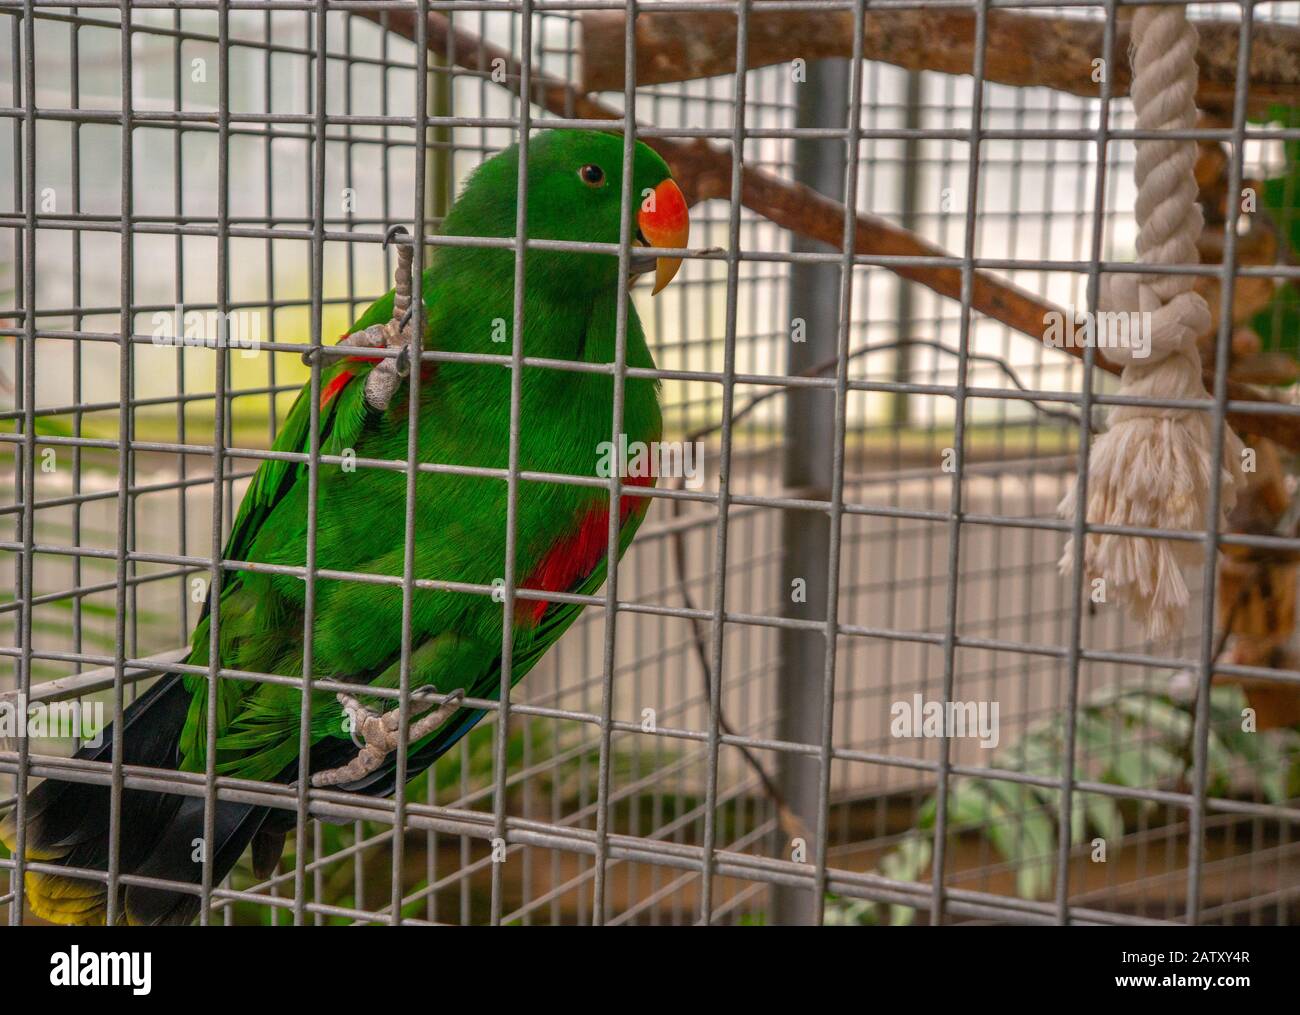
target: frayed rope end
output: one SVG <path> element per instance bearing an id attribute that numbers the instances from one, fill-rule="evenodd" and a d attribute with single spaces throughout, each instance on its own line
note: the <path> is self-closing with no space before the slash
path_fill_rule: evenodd
<path id="1" fill-rule="evenodd" d="M 1093 443 L 1088 480 L 1087 520 L 1091 526 L 1120 526 L 1196 533 L 1205 530 L 1212 467 L 1208 418 L 1202 412 L 1179 415 L 1132 417 L 1118 421 Z M 1202 542 L 1108 533 L 1088 533 L 1083 552 L 1084 577 L 1090 582 L 1102 580 L 1101 601 L 1119 600 L 1144 627 L 1150 640 L 1161 642 L 1181 631 L 1190 596 L 1183 569 L 1204 561 Z M 1235 504 L 1237 484 L 1241 481 L 1242 442 L 1231 429 L 1226 429 L 1220 492 L 1220 525 Z M 1072 520 L 1077 509 L 1077 488 L 1073 485 L 1057 509 L 1062 517 Z M 1059 563 L 1062 574 L 1073 574 L 1077 551 L 1071 539 Z"/>

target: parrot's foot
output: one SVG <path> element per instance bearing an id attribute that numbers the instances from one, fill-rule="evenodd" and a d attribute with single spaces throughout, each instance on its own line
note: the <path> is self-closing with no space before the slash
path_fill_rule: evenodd
<path id="1" fill-rule="evenodd" d="M 311 783 L 316 787 L 336 786 L 354 782 L 377 770 L 389 754 L 403 746 L 399 738 L 400 709 L 379 713 L 363 705 L 351 695 L 340 693 L 336 696 L 352 721 L 352 738 L 359 748 L 358 755 L 345 765 L 312 774 Z M 411 744 L 437 729 L 460 707 L 465 694 L 464 689 L 456 689 L 446 696 L 444 702 L 433 711 L 410 722 L 406 743 Z"/>
<path id="2" fill-rule="evenodd" d="M 386 234 L 384 243 L 397 242 L 398 252 L 393 311 L 391 319 L 383 324 L 376 324 L 348 336 L 340 343 L 365 348 L 400 349 L 399 356 L 385 358 L 370 371 L 365 381 L 365 399 L 371 407 L 380 411 L 386 411 L 398 387 L 409 371 L 409 352 L 412 335 L 412 274 L 413 244 L 397 239 L 407 235 L 405 228 L 399 225 L 394 227 Z"/>

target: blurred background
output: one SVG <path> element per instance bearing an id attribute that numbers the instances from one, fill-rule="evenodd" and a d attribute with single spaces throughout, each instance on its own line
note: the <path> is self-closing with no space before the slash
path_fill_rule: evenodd
<path id="1" fill-rule="evenodd" d="M 1300 696 L 1294 642 L 1295 551 L 1230 548 L 1219 571 L 1214 660 L 1280 671 L 1276 679 L 1219 674 L 1210 699 L 1204 856 L 1189 856 L 1194 703 L 1202 624 L 1194 609 L 1181 640 L 1154 646 L 1111 605 L 1084 603 L 1077 707 L 1069 701 L 1072 587 L 1056 570 L 1066 535 L 1046 525 L 1075 473 L 1079 405 L 1080 362 L 983 313 L 884 263 L 853 267 L 838 615 L 827 850 L 828 891 L 774 886 L 773 866 L 747 866 L 732 854 L 801 863 L 797 841 L 817 824 L 818 755 L 771 749 L 772 741 L 819 746 L 825 639 L 763 618 L 826 618 L 829 518 L 776 501 L 830 497 L 834 390 L 783 385 L 792 375 L 834 376 L 840 266 L 794 256 L 831 247 L 742 204 L 737 317 L 728 335 L 726 261 L 696 257 L 662 296 L 633 292 L 660 369 L 717 375 L 733 340 L 736 368 L 721 706 L 731 730 L 755 744 L 722 743 L 710 789 L 707 624 L 653 610 L 712 605 L 717 505 L 658 499 L 620 571 L 619 599 L 651 609 L 618 612 L 613 718 L 640 727 L 612 737 L 611 831 L 636 841 L 640 858 L 611 860 L 607 923 L 688 923 L 701 919 L 699 870 L 654 858 L 700 847 L 710 807 L 724 852 L 707 919 L 722 923 L 881 923 L 1055 920 L 1059 791 L 1074 711 L 1076 779 L 1107 789 L 1075 792 L 1067 899 L 1083 921 L 1187 920 L 1190 881 L 1200 884 L 1199 922 L 1272 924 L 1300 922 Z M 461 34 L 429 52 L 426 208 L 414 207 L 417 61 L 407 16 L 265 9 L 229 12 L 230 147 L 218 150 L 219 20 L 215 10 L 134 9 L 124 82 L 121 26 L 113 9 L 43 6 L 35 12 L 34 94 L 26 95 L 19 6 L 0 7 L 0 473 L 6 528 L 0 563 L 0 694 L 18 686 L 23 398 L 36 406 L 32 607 L 33 685 L 111 667 L 115 650 L 115 553 L 123 517 L 129 564 L 126 658 L 143 659 L 183 647 L 200 612 L 205 565 L 148 558 L 207 556 L 214 494 L 225 498 L 227 524 L 257 463 L 238 449 L 265 449 L 308 371 L 295 352 L 215 348 L 217 167 L 229 160 L 229 304 L 245 333 L 272 344 L 310 343 L 313 153 L 324 157 L 322 340 L 331 343 L 391 281 L 392 261 L 376 240 L 391 223 L 438 222 L 472 167 L 516 138 L 517 68 L 493 68 L 493 52 L 524 56 L 520 14 L 471 10 L 434 14 Z M 859 96 L 849 95 L 851 37 L 813 21 L 746 75 L 738 107 L 734 39 L 713 39 L 642 4 L 664 31 L 695 39 L 726 69 L 708 76 L 673 64 L 636 90 L 637 121 L 721 150 L 741 116 L 745 166 L 844 201 L 845 142 L 794 128 L 838 128 L 858 113 L 856 211 L 955 258 L 971 247 L 989 274 L 1037 307 L 1088 309 L 1089 263 L 1134 259 L 1132 140 L 1095 141 L 1104 112 L 1087 73 L 1073 92 L 1033 58 L 980 88 L 983 136 L 971 151 L 976 82 L 960 71 L 961 23 L 890 58 L 886 24 L 869 28 Z M 296 849 L 307 854 L 312 919 L 342 923 L 390 917 L 392 835 L 406 835 L 402 913 L 438 922 L 483 923 L 493 918 L 491 859 L 486 838 L 360 822 L 316 826 L 265 883 L 240 866 L 232 883 L 269 901 L 218 901 L 214 921 L 287 923 Z M 558 716 L 511 716 L 506 813 L 570 832 L 596 827 L 599 726 Z M 532 13 L 530 66 L 564 88 L 536 84 L 534 116 L 590 116 L 588 102 L 622 109 L 621 10 Z M 1300 246 L 1300 141 L 1250 137 L 1258 129 L 1300 126 L 1295 107 L 1253 104 L 1241 164 L 1260 201 L 1241 218 L 1239 262 L 1289 265 Z M 1232 377 L 1294 402 L 1298 328 L 1294 282 L 1249 276 L 1235 292 Z M 940 740 L 900 738 L 890 731 L 894 703 L 943 698 L 949 636 L 954 699 L 998 703 L 998 747 L 951 741 L 944 910 L 931 907 Z M 578 850 L 512 843 L 498 892 L 505 923 L 590 923 L 594 861 Z M 600 713 L 605 615 L 592 607 L 512 695 L 542 709 Z M 491 813 L 495 723 L 485 721 L 413 788 L 410 799 Z M 1260 457 L 1233 531 L 1295 536 L 1295 448 L 1245 434 Z M 717 492 L 724 386 L 707 376 L 664 380 L 665 440 L 704 440 L 707 492 Z M 1197 171 L 1207 221 L 1202 260 L 1221 258 L 1231 145 L 1203 141 Z M 36 198 L 34 390 L 22 389 L 24 193 Z M 725 187 L 692 208 L 692 246 L 725 248 L 733 209 Z M 1300 31 L 1294 3 L 1256 5 L 1257 47 Z M 122 112 L 129 109 L 132 278 L 122 279 Z M 1035 7 L 1029 16 L 1100 31 L 1100 9 Z M 214 400 L 226 400 L 225 472 L 212 476 Z M 1133 127 L 1127 91 L 1119 82 L 1105 122 L 1111 130 Z M 964 467 L 952 470 L 957 385 L 964 384 Z M 1196 5 L 1190 16 L 1236 29 L 1237 5 Z M 125 410 L 119 368 L 124 319 L 135 337 Z M 132 441 L 124 507 L 116 443 L 126 422 Z M 26 103 L 36 106 L 34 150 L 22 145 Z M 1206 109 L 1206 126 L 1231 126 L 1231 105 Z M 12 798 L 13 763 L 0 767 L 0 802 Z M 40 741 L 33 752 L 70 754 L 72 741 Z M 216 356 L 228 357 L 227 389 L 215 392 Z M 187 348 L 148 340 L 185 331 Z M 326 89 L 315 86 L 323 30 Z M 1093 388 L 1113 391 L 1115 378 L 1096 370 Z M 990 66 L 1018 62 L 1000 48 Z"/>

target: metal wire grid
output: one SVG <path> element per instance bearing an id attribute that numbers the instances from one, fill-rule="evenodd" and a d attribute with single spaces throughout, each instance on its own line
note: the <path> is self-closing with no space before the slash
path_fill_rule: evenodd
<path id="1" fill-rule="evenodd" d="M 1083 623 L 1082 601 L 1049 571 L 1068 524 L 1050 518 L 1066 472 L 1069 427 L 1034 410 L 1031 397 L 1087 416 L 1092 405 L 1116 401 L 1083 384 L 1084 372 L 996 327 L 994 342 L 1029 390 L 1021 391 L 984 359 L 986 324 L 885 272 L 917 260 L 804 253 L 732 201 L 693 209 L 696 242 L 726 249 L 690 260 L 666 313 L 644 308 L 665 388 L 669 428 L 721 423 L 716 492 L 657 492 L 654 512 L 622 570 L 544 665 L 503 705 L 488 784 L 473 785 L 470 742 L 461 744 L 457 795 L 358 802 L 343 794 L 98 766 L 30 754 L 25 740 L 0 758 L 20 797 L 29 776 L 96 780 L 131 787 L 231 799 L 296 808 L 301 822 L 292 867 L 262 886 L 201 888 L 227 921 L 237 901 L 304 918 L 555 921 L 568 918 L 613 922 L 757 919 L 769 885 L 790 887 L 820 918 L 824 894 L 928 906 L 933 918 L 1125 922 L 1114 890 L 1072 890 L 1068 846 L 1056 855 L 1056 902 L 1022 901 L 990 886 L 996 862 L 954 872 L 944 853 L 945 796 L 939 792 L 934 883 L 929 887 L 866 875 L 858 861 L 893 836 L 884 790 L 990 774 L 940 741 L 909 755 L 871 723 L 897 693 L 1019 685 L 1020 720 L 1075 708 L 1082 683 L 1134 670 L 1155 683 L 1172 667 L 1208 673 L 1214 582 L 1205 581 L 1203 635 L 1162 656 L 1111 616 Z M 422 214 L 431 233 L 460 173 L 502 144 L 562 120 L 533 113 L 484 75 L 437 65 L 418 36 L 413 48 L 348 14 L 361 4 L 191 4 L 159 14 L 143 4 L 60 5 L 0 3 L 10 22 L 14 205 L 1 224 L 15 235 L 16 339 L 15 481 L 16 626 L 14 686 L 30 688 L 35 666 L 57 662 L 59 675 L 108 666 L 115 715 L 135 688 L 131 675 L 194 669 L 142 657 L 189 634 L 191 576 L 219 577 L 220 549 L 239 485 L 268 453 L 245 445 L 235 427 L 236 398 L 272 409 L 299 386 L 276 372 L 277 358 L 329 340 L 328 314 L 347 322 L 390 277 L 372 251 L 382 226 Z M 848 210 L 895 211 L 876 187 L 892 162 L 905 218 L 909 181 L 930 173 L 966 196 L 965 212 L 941 217 L 913 192 L 910 221 L 957 247 L 964 277 L 986 265 L 1040 291 L 1063 276 L 1076 291 L 1114 261 L 1109 227 L 1131 207 L 1122 190 L 1126 104 L 1053 101 L 1044 112 L 1010 89 L 918 75 L 921 102 L 868 99 L 895 70 L 855 60 L 849 133 L 834 125 L 798 129 L 789 75 L 764 70 L 675 88 L 626 89 L 625 109 L 670 134 L 719 138 L 785 176 L 796 170 L 791 142 L 810 137 L 848 140 Z M 175 391 L 143 393 L 138 316 L 171 306 L 141 299 L 138 243 L 157 237 L 161 263 L 174 262 L 174 301 L 197 310 L 267 309 L 266 378 L 254 384 L 226 354 L 175 349 Z M 729 424 L 740 390 L 826 392 L 837 406 L 830 496 L 801 497 L 781 485 L 783 398 L 768 401 L 743 428 Z M 429 4 L 517 53 L 525 93 L 534 68 L 573 80 L 574 12 L 600 4 Z M 1076 790 L 1185 808 L 1194 845 L 1212 822 L 1249 822 L 1256 846 L 1275 825 L 1285 852 L 1297 809 L 1208 797 L 1203 777 L 1208 716 L 1198 712 L 1199 777 L 1190 794 L 995 773 L 1009 783 L 1062 787 L 1064 815 Z M 835 378 L 793 378 L 785 365 L 789 265 L 826 265 L 842 295 Z M 817 760 L 812 862 L 795 864 L 737 751 L 745 745 L 771 766 L 793 756 Z M 826 565 L 827 621 L 781 616 L 780 518 L 809 511 L 826 516 L 834 532 Z M 810 631 L 830 648 L 823 686 L 816 736 L 798 745 L 775 737 L 778 635 Z M 987 248 L 991 173 L 1031 174 L 1026 148 L 1041 143 L 1045 195 L 1067 145 L 1093 166 L 1072 174 L 1076 205 L 1027 213 L 1013 188 L 1006 251 Z M 1185 865 L 1165 851 L 1165 870 L 1139 869 L 1171 919 L 1223 919 L 1235 906 L 1284 919 L 1288 890 L 1204 911 L 1198 895 L 1206 864 L 1196 847 Z M 100 128 L 120 135 L 119 214 L 83 207 L 82 135 Z M 38 213 L 37 130 L 70 123 L 71 213 Z M 120 40 L 118 103 L 82 102 L 80 46 L 100 32 Z M 143 172 L 131 135 L 156 135 L 171 148 L 171 214 L 138 211 Z M 370 148 L 382 153 L 381 212 L 329 214 L 330 173 L 352 185 Z M 159 109 L 141 108 L 134 39 L 162 42 L 172 65 L 172 93 Z M 37 288 L 38 228 L 71 241 L 71 292 L 54 300 Z M 117 234 L 121 299 L 87 305 L 81 266 Z M 45 51 L 38 34 L 66 27 L 67 105 L 36 101 Z M 36 351 L 72 345 L 70 396 L 39 405 Z M 37 500 L 36 455 L 47 446 L 72 456 L 72 491 Z M 209 109 L 194 108 L 181 71 L 197 46 L 219 63 Z M 70 602 L 72 646 L 37 647 L 37 607 Z M 118 350 L 118 397 L 90 397 L 84 353 Z M 142 509 L 153 497 L 176 505 L 176 552 L 158 551 Z M 261 59 L 264 108 L 238 108 L 231 61 Z M 86 600 L 112 595 L 112 652 L 88 650 Z M 165 642 L 141 628 L 142 600 L 167 587 L 176 612 Z M 248 140 L 265 168 L 258 191 L 231 187 L 230 154 Z M 95 452 L 117 452 L 117 484 L 89 491 L 82 464 Z M 231 247 L 266 263 L 262 292 L 233 284 Z M 416 843 L 391 829 L 424 833 L 424 884 L 404 892 L 403 857 Z M 173 408 L 176 440 L 139 440 L 138 414 Z M 973 610 L 981 586 L 1020 594 L 1017 616 Z M 112 550 L 96 548 L 84 514 L 113 504 Z M 507 884 L 483 842 L 501 837 L 524 870 Z M 67 560 L 57 591 L 38 594 L 32 580 L 41 559 Z M 61 509 L 72 521 L 61 541 L 37 540 L 37 515 Z M 367 855 L 389 866 L 387 897 L 367 898 Z M 133 441 L 85 435 L 86 419 L 107 413 Z M 333 844 L 308 816 L 354 821 L 351 840 Z M 644 733 L 624 698 L 660 705 L 659 730 Z M 706 626 L 712 686 L 692 657 L 694 621 Z M 190 552 L 206 533 L 200 496 L 221 475 L 223 497 L 210 497 L 209 554 Z M 175 478 L 141 480 L 141 459 L 175 456 Z M 562 751 L 536 750 L 533 728 L 575 731 Z M 307 293 L 277 273 L 310 248 Z M 206 171 L 215 195 L 200 215 L 185 182 Z M 326 878 L 351 867 L 350 900 L 326 902 Z M 950 444 L 958 453 L 951 475 L 915 467 Z M 577 782 L 576 803 L 536 788 L 540 777 Z M 1245 128 L 1240 114 L 1233 131 L 1206 132 L 1233 142 L 1239 180 Z M 38 418 L 72 415 L 71 436 L 40 432 Z M 978 463 L 962 454 L 967 433 L 993 437 Z M 208 288 L 193 269 L 195 241 L 209 242 Z M 211 360 L 212 384 L 195 387 L 185 361 Z M 509 356 L 483 358 L 518 375 L 524 359 L 516 339 Z M 1134 838 L 1169 845 L 1183 830 L 1161 825 Z M 721 701 L 741 735 L 723 735 L 709 700 Z M 1069 259 L 1059 254 L 1059 220 L 1070 219 L 1075 240 Z M 672 575 L 676 534 L 686 541 L 687 574 Z M 1040 248 L 1024 257 L 1019 234 L 1038 223 Z M 711 4 L 737 12 L 742 55 L 749 4 Z M 377 111 L 359 80 L 371 69 L 379 79 Z M 303 578 L 376 579 L 314 570 L 310 552 Z M 509 730 L 523 725 L 520 758 L 507 758 Z M 418 109 L 435 109 L 428 138 L 415 130 Z M 445 585 L 416 578 L 407 564 L 402 590 Z M 865 832 L 856 816 L 864 793 L 874 813 Z M 849 361 L 860 342 L 882 343 L 880 352 Z M 101 562 L 113 563 L 113 581 L 86 577 Z M 262 208 L 233 210 L 232 203 L 260 192 Z M 1007 547 L 1020 545 L 1023 563 L 1006 566 Z M 331 458 L 311 449 L 310 475 Z M 327 274 L 342 250 L 343 280 Z M 925 565 L 909 567 L 909 539 Z M 1222 423 L 1224 391 L 1209 408 Z M 506 617 L 518 591 L 506 582 Z M 399 12 L 411 4 L 364 5 Z"/>

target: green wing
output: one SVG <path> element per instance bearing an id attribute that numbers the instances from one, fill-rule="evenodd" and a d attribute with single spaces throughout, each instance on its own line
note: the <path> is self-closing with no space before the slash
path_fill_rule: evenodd
<path id="1" fill-rule="evenodd" d="M 339 455 L 344 448 L 355 446 L 371 411 L 364 400 L 364 379 L 376 361 L 348 358 L 335 360 L 321 370 L 320 394 L 322 405 L 317 417 L 321 454 Z M 243 498 L 222 554 L 225 560 L 243 560 L 267 518 L 289 490 L 307 473 L 307 463 L 268 458 L 259 466 Z M 192 695 L 191 705 L 180 743 L 182 766 L 191 770 L 202 770 L 206 753 L 207 679 L 187 676 L 186 684 Z M 259 604 L 246 592 L 240 570 L 231 568 L 222 571 L 222 640 L 255 618 Z M 295 400 L 271 449 L 275 451 L 306 454 L 310 451 L 311 385 L 305 385 Z M 222 679 L 218 698 L 217 729 L 226 731 L 250 686 L 245 682 Z M 211 596 L 192 636 L 189 664 L 207 666 L 209 658 Z M 391 292 L 371 305 L 348 334 L 391 317 L 393 296 Z"/>
<path id="2" fill-rule="evenodd" d="M 366 421 L 367 407 L 363 397 L 364 377 L 374 365 L 374 360 L 341 359 L 333 362 L 322 370 L 320 388 L 323 402 L 333 385 L 343 384 L 341 389 L 325 402 L 318 419 L 322 454 L 339 454 L 341 449 L 354 446 Z M 257 470 L 240 506 L 223 554 L 226 559 L 242 560 L 263 522 L 283 496 L 307 470 L 307 464 L 268 459 Z M 305 385 L 295 400 L 272 447 L 276 451 L 307 454 L 310 446 L 309 433 L 311 418 L 310 385 Z M 347 333 L 351 334 L 391 318 L 394 295 L 391 291 L 370 306 Z M 235 574 L 227 571 L 227 579 Z"/>

